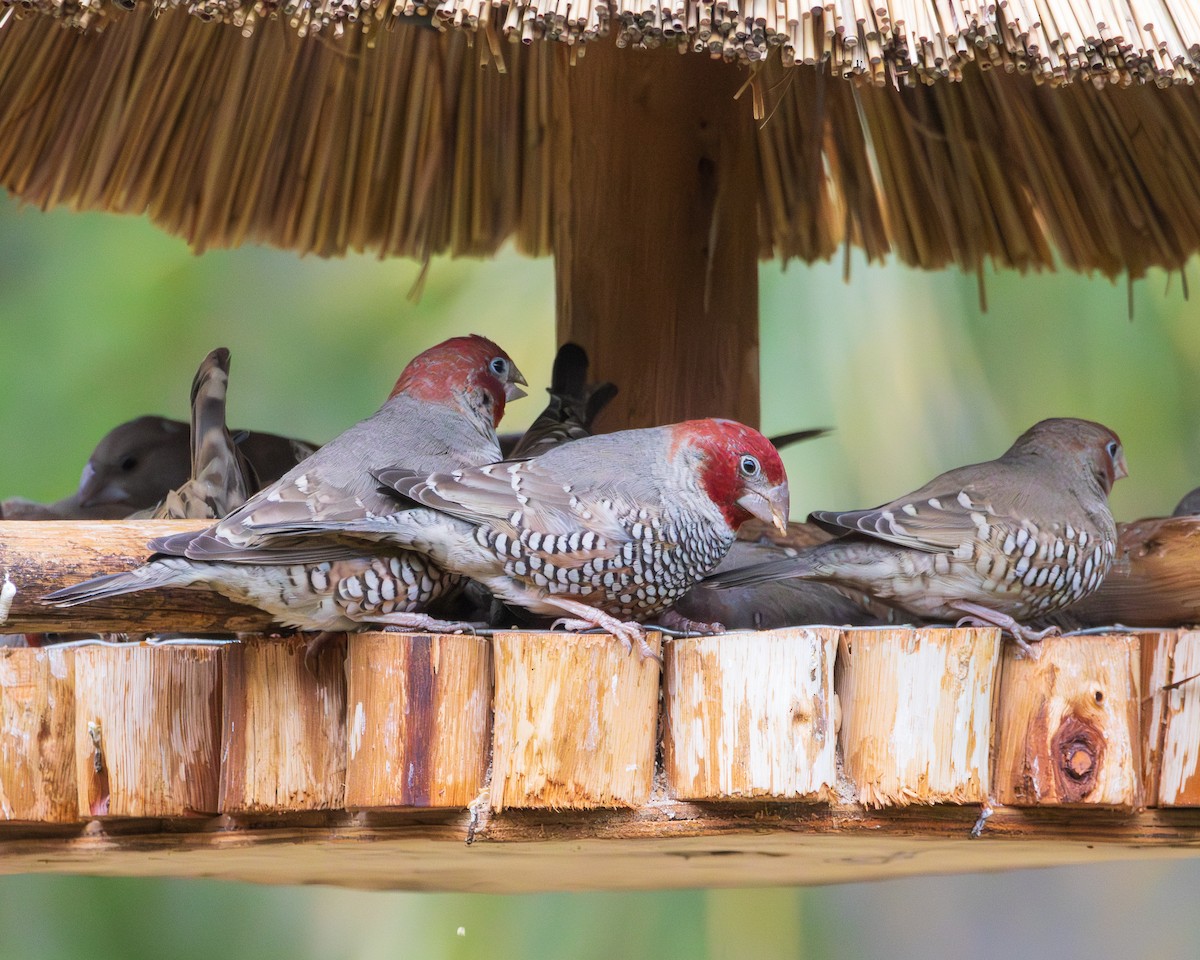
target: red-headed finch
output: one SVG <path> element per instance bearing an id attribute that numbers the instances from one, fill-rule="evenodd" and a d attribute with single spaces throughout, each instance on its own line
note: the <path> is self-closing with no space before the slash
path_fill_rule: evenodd
<path id="1" fill-rule="evenodd" d="M 787 480 L 779 455 L 763 435 L 737 422 L 708 419 L 584 438 L 552 448 L 537 458 L 427 475 L 403 468 L 378 471 L 378 480 L 421 507 L 378 518 L 285 528 L 288 533 L 316 536 L 362 536 L 423 554 L 442 569 L 477 580 L 499 599 L 544 616 L 557 616 L 569 630 L 601 628 L 648 653 L 641 623 L 659 615 L 722 561 L 744 521 L 756 516 L 785 530 L 788 508 Z"/>

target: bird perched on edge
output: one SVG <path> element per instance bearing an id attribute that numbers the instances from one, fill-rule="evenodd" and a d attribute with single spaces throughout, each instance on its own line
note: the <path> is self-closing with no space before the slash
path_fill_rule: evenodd
<path id="1" fill-rule="evenodd" d="M 1112 563 L 1116 545 L 1116 527 L 1106 499 L 1115 481 L 1128 474 L 1120 439 L 1109 428 L 1083 419 L 1047 419 L 1031 427 L 998 459 L 951 470 L 904 497 L 870 510 L 813 513 L 809 519 L 841 537 L 801 551 L 796 556 L 719 574 L 708 582 L 729 587 L 796 577 L 835 584 L 864 592 L 920 618 L 997 626 L 1009 632 L 1024 649 L 1051 631 L 1033 631 L 1018 622 L 1048 615 L 1095 592 Z"/>
<path id="2" fill-rule="evenodd" d="M 281 624 L 307 630 L 342 631 L 366 622 L 421 629 L 454 629 L 465 625 L 435 620 L 424 611 L 457 581 L 414 552 L 372 550 L 362 543 L 262 537 L 254 525 L 356 519 L 396 510 L 396 498 L 382 491 L 369 472 L 397 460 L 422 472 L 488 463 L 500 456 L 495 430 L 508 401 L 524 395 L 517 385 L 526 381 L 506 353 L 486 338 L 473 336 L 454 338 L 425 351 L 407 365 L 386 403 L 373 415 L 348 429 L 225 519 L 207 529 L 157 539 L 150 544 L 158 553 L 136 570 L 98 578 L 48 595 L 42 602 L 66 606 L 156 587 L 205 585 L 230 598 L 266 610 Z"/>
<path id="3" fill-rule="evenodd" d="M 729 549 L 742 522 L 756 516 L 785 530 L 789 503 L 785 470 L 777 452 L 759 432 L 734 421 L 707 419 L 583 438 L 553 448 L 535 458 L 429 475 L 406 469 L 379 470 L 377 480 L 424 508 L 355 521 L 276 527 L 273 533 L 364 536 L 421 553 L 440 568 L 480 581 L 496 598 L 539 614 L 563 618 L 555 623 L 573 631 L 599 627 L 652 657 L 641 623 L 663 611 L 718 564 Z"/>

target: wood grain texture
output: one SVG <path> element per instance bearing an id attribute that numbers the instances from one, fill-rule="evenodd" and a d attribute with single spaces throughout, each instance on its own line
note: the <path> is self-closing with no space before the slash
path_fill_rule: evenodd
<path id="1" fill-rule="evenodd" d="M 17 590 L 6 620 L 0 621 L 8 632 L 123 632 L 142 633 L 158 631 L 190 632 L 235 632 L 267 629 L 271 618 L 260 612 L 231 602 L 210 591 L 198 589 L 153 590 L 64 609 L 42 606 L 35 601 L 50 592 L 101 575 L 123 572 L 141 564 L 150 556 L 145 544 L 154 537 L 205 527 L 202 521 L 147 521 L 132 522 L 28 521 L 0 521 L 0 571 L 5 571 Z"/>
<path id="2" fill-rule="evenodd" d="M 1200 631 L 1189 630 L 1139 634 L 1142 651 L 1142 734 L 1147 804 L 1166 806 L 1200 806 Z"/>
<path id="3" fill-rule="evenodd" d="M 245 635 L 239 642 L 225 647 L 222 668 L 222 735 L 219 810 L 226 813 L 339 809 L 343 806 L 346 775 L 346 687 L 343 643 L 326 644 L 310 666 L 306 663 L 304 638 L 270 639 Z"/>
<path id="4" fill-rule="evenodd" d="M 221 672 L 222 646 L 210 645 L 97 644 L 75 647 L 76 675 L 75 755 L 80 812 L 93 817 L 184 817 L 217 811 L 220 764 Z"/>
<path id="5" fill-rule="evenodd" d="M 362 633 L 349 636 L 348 677 L 348 747 L 346 806 L 351 809 L 403 807 L 464 807 L 476 799 L 486 786 L 491 731 L 492 665 L 490 640 L 468 635 L 404 635 L 392 633 Z"/>
<path id="6" fill-rule="evenodd" d="M 833 665 L 840 631 L 834 627 L 784 629 L 752 634 L 738 633 L 667 640 L 664 652 L 663 708 L 664 712 L 663 764 L 669 795 L 681 799 L 712 800 L 742 798 L 828 799 L 836 781 L 836 709 L 833 688 Z"/>
<path id="7" fill-rule="evenodd" d="M 0 649 L 0 820 L 25 820 L 52 823 L 79 820 L 74 747 L 75 728 L 74 655 L 71 649 L 49 648 Z"/>
<path id="8" fill-rule="evenodd" d="M 988 797 L 992 704 L 1000 638 L 996 629 L 844 629 L 838 656 L 836 686 L 842 713 L 839 740 L 852 795 L 868 806 L 944 803 L 984 803 Z"/>
<path id="9" fill-rule="evenodd" d="M 640 51 L 635 57 L 609 43 L 598 43 L 573 67 L 564 55 L 555 55 L 554 142 L 554 228 L 558 340 L 578 342 L 589 352 L 592 379 L 617 381 L 621 392 L 599 419 L 603 430 L 648 426 L 707 416 L 731 417 L 756 427 L 759 416 L 758 295 L 758 222 L 759 177 L 755 128 L 749 98 L 733 99 L 746 76 L 718 61 L 661 50 Z"/>
<path id="10" fill-rule="evenodd" d="M 1141 654 L 1137 637 L 1126 634 L 1050 637 L 1038 644 L 1038 659 L 1025 658 L 1014 645 L 1005 645 L 995 723 L 994 770 L 995 796 L 1000 803 L 1018 805 L 1093 804 L 1132 809 L 1142 804 L 1141 736 L 1139 727 Z"/>
<path id="11" fill-rule="evenodd" d="M 510 632 L 494 635 L 495 681 L 491 803 L 495 810 L 516 807 L 580 808 L 639 806 L 649 800 L 655 762 L 660 673 L 658 662 L 626 651 L 623 645 L 608 635 Z M 647 639 L 653 649 L 661 650 L 661 635 L 650 632 Z"/>
<path id="12" fill-rule="evenodd" d="M 876 811 L 855 807 L 791 803 L 695 804 L 657 800 L 637 810 L 528 811 L 397 814 L 310 813 L 287 820 L 220 817 L 187 821 L 103 821 L 81 826 L 43 827 L 39 834 L 17 825 L 0 824 L 0 873 L 66 873 L 104 875 L 220 877 L 262 883 L 319 883 L 371 889 L 448 890 L 499 893 L 812 884 L 1126 860 L 1173 859 L 1200 856 L 1200 810 L 1158 810 L 1135 814 L 1092 808 L 1085 810 L 996 808 L 980 839 L 968 839 L 978 807 L 922 806 Z"/>

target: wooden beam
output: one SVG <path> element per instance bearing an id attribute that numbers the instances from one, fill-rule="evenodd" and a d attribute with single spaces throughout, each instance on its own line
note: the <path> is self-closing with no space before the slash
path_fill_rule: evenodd
<path id="1" fill-rule="evenodd" d="M 690 804 L 659 799 L 635 811 L 527 811 L 396 814 L 313 813 L 285 819 L 216 817 L 208 820 L 103 822 L 40 829 L 0 824 L 0 872 L 220 878 L 272 883 L 317 883 L 374 889 L 512 892 L 824 884 L 945 873 L 960 873 L 1125 860 L 1172 859 L 1200 856 L 1200 810 L 1175 810 L 1123 815 L 1105 811 L 1024 810 L 997 807 L 978 840 L 968 836 L 980 810 L 976 807 L 941 806 L 869 811 L 859 807 L 804 804 Z"/>
<path id="2" fill-rule="evenodd" d="M 759 418 L 757 144 L 749 96 L 733 99 L 748 75 L 730 64 L 664 50 L 634 51 L 599 42 L 573 68 L 567 64 L 566 51 L 556 51 L 554 122 L 556 184 L 554 198 L 558 339 L 579 341 L 589 352 L 595 378 L 617 381 L 622 391 L 603 416 L 603 429 L 640 427 L 704 416 L 724 416 L 757 426 Z"/>
<path id="3" fill-rule="evenodd" d="M 17 589 L 6 617 L 0 619 L 0 630 L 7 632 L 217 632 L 222 633 L 264 631 L 272 622 L 266 614 L 226 600 L 206 589 L 153 590 L 64 609 L 43 606 L 36 601 L 52 591 L 101 575 L 133 569 L 151 556 L 146 544 L 151 538 L 204 527 L 202 521 L 115 521 L 93 522 L 67 521 L 0 521 L 0 583 L 5 578 Z"/>

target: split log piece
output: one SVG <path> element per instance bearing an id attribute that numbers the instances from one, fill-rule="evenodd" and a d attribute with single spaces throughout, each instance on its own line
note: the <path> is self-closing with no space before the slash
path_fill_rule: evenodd
<path id="1" fill-rule="evenodd" d="M 1200 806 L 1200 630 L 1140 634 L 1142 653 L 1142 710 L 1147 804 L 1161 806 Z"/>
<path id="2" fill-rule="evenodd" d="M 723 800 L 735 798 L 830 799 L 836 780 L 836 708 L 833 684 L 833 668 L 840 630 L 830 626 L 671 639 L 665 642 L 663 694 L 665 719 L 663 759 L 668 791 L 674 799 Z"/>
<path id="3" fill-rule="evenodd" d="M 224 649 L 222 683 L 222 735 L 219 807 L 223 813 L 280 812 L 343 808 L 346 773 L 346 684 L 344 668 L 345 648 L 341 643 L 327 644 L 309 667 L 304 656 L 308 637 L 277 639 L 247 636 Z"/>
<path id="4" fill-rule="evenodd" d="M 76 680 L 75 750 L 79 808 L 85 816 L 164 817 L 209 814 L 217 812 L 220 761 L 221 663 L 225 644 L 95 644 L 75 647 Z"/>
<path id="5" fill-rule="evenodd" d="M 994 683 L 1001 640 L 998 629 L 901 628 L 897 629 L 847 629 L 842 632 L 835 682 L 842 713 L 840 733 L 844 775 L 849 779 L 853 797 L 866 806 L 948 803 L 984 803 L 989 791 L 988 747 L 990 740 Z"/>
<path id="6" fill-rule="evenodd" d="M 492 671 L 491 642 L 486 638 L 467 635 L 414 635 L 391 633 L 350 634 L 347 665 L 348 687 L 348 754 L 345 803 L 348 809 L 411 807 L 465 807 L 478 797 L 486 785 L 491 717 Z"/>
<path id="7" fill-rule="evenodd" d="M 574 808 L 642 806 L 649 799 L 654 769 L 660 670 L 657 661 L 626 651 L 620 642 L 604 634 L 523 633 L 512 632 L 493 635 L 495 674 L 493 769 L 490 798 L 493 808 L 526 807 Z M 649 633 L 647 639 L 653 650 L 661 650 L 661 634 Z"/>
<path id="8" fill-rule="evenodd" d="M 263 631 L 271 622 L 265 613 L 234 603 L 207 589 L 151 590 L 67 608 L 46 607 L 36 602 L 39 598 L 58 589 L 101 575 L 125 572 L 145 562 L 151 556 L 146 543 L 155 537 L 204 528 L 204 521 L 0 521 L 0 570 L 4 570 L 17 590 L 6 618 L 0 621 L 5 632 L 143 633 L 164 631 L 194 634 Z"/>
<path id="9" fill-rule="evenodd" d="M 1025 658 L 1014 645 L 1005 645 L 995 723 L 994 776 L 997 800 L 1002 804 L 1031 805 L 1093 804 L 1128 809 L 1138 808 L 1142 801 L 1140 755 L 1140 651 L 1138 637 L 1125 634 L 1051 636 L 1037 645 L 1038 659 Z"/>
<path id="10" fill-rule="evenodd" d="M 69 648 L 0 648 L 0 820 L 70 822 L 79 819 L 74 750 L 75 732 L 74 651 Z"/>

